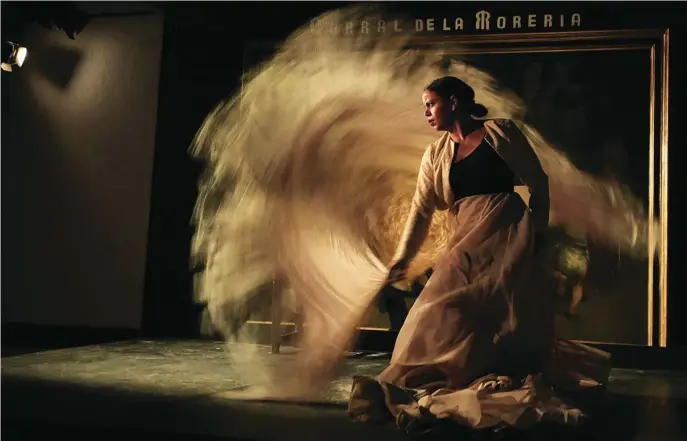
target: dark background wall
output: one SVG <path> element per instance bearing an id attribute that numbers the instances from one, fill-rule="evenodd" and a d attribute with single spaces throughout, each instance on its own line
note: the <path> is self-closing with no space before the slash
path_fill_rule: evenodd
<path id="1" fill-rule="evenodd" d="M 139 329 L 141 322 L 153 156 L 154 151 L 163 21 L 160 14 L 122 16 L 93 16 L 75 40 L 69 39 L 65 33 L 33 24 L 11 36 L 30 50 L 23 68 L 2 73 L 2 322 L 49 325 Z M 12 7 L 3 3 L 3 14 Z"/>

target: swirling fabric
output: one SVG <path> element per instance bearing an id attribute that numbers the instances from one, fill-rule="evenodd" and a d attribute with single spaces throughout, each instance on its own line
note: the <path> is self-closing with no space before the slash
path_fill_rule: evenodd
<path id="1" fill-rule="evenodd" d="M 387 277 L 386 267 L 396 248 L 415 187 L 419 164 L 426 147 L 439 136 L 425 123 L 420 95 L 427 84 L 439 76 L 455 74 L 475 89 L 476 99 L 490 110 L 489 117 L 522 120 L 525 112 L 521 99 L 499 86 L 493 77 L 454 58 L 447 64 L 445 55 L 452 49 L 440 44 L 415 49 L 413 37 L 400 35 L 349 36 L 341 32 L 347 22 L 372 17 L 375 11 L 353 8 L 323 14 L 316 29 L 309 24 L 295 31 L 270 59 L 245 76 L 241 93 L 218 105 L 201 126 L 191 152 L 206 163 L 194 217 L 196 231 L 192 246 L 192 257 L 206 266 L 197 283 L 198 300 L 207 303 L 213 325 L 230 339 L 252 307 L 248 300 L 277 273 L 286 279 L 303 308 L 307 330 L 297 362 L 300 374 L 289 385 L 266 382 L 268 394 L 305 397 L 317 391 L 327 381 L 355 334 L 356 328 Z M 565 156 L 548 143 L 533 126 L 521 125 L 550 179 L 552 220 L 633 255 L 644 255 L 655 247 L 647 242 L 649 220 L 637 199 L 618 183 L 597 179 L 575 168 Z M 449 235 L 446 212 L 435 214 L 429 237 L 411 267 L 409 276 L 419 275 L 437 259 Z"/>

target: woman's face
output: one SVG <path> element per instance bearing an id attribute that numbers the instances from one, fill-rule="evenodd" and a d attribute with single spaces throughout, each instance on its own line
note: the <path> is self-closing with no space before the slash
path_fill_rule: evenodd
<path id="1" fill-rule="evenodd" d="M 427 119 L 429 124 L 437 131 L 445 131 L 449 130 L 453 122 L 453 110 L 449 101 L 443 99 L 433 91 L 425 90 L 422 96 L 422 100 L 425 110 L 424 114 Z"/>

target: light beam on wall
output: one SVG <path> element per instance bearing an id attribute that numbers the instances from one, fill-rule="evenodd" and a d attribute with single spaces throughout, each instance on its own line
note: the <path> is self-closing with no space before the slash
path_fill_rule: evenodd
<path id="1" fill-rule="evenodd" d="M 10 72 L 13 70 L 12 66 L 15 65 L 21 68 L 28 54 L 27 48 L 12 42 L 7 41 L 7 44 L 11 45 L 12 49 L 11 53 L 6 61 L 1 63 L 0 68 L 5 71 Z"/>

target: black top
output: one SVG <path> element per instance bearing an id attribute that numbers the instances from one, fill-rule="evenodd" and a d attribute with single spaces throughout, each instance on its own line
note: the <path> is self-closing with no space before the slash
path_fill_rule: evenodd
<path id="1" fill-rule="evenodd" d="M 505 162 L 484 139 L 477 148 L 467 156 L 456 163 L 455 158 L 458 148 L 454 143 L 454 161 L 450 169 L 449 181 L 456 201 L 469 196 L 498 193 L 506 193 L 514 191 L 514 175 Z"/>

